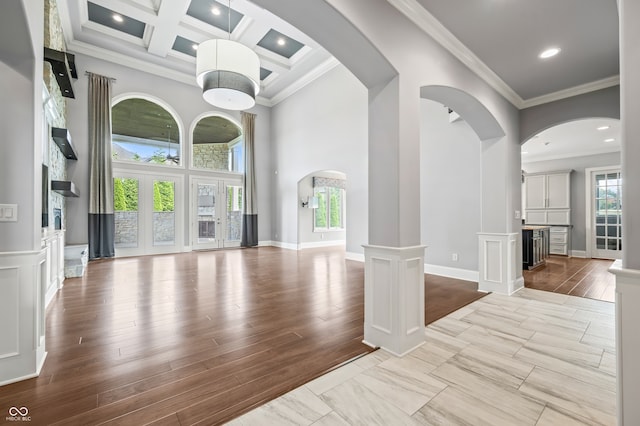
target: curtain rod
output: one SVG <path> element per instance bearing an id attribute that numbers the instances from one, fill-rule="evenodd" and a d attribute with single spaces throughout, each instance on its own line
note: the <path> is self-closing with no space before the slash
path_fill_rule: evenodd
<path id="1" fill-rule="evenodd" d="M 93 73 L 89 71 L 85 71 L 85 74 L 86 76 L 95 75 L 93 74 L 97 75 L 101 75 L 99 74 L 98 74 Z M 117 82 L 117 80 L 116 78 L 108 77 L 106 78 L 110 79 L 113 83 Z"/>

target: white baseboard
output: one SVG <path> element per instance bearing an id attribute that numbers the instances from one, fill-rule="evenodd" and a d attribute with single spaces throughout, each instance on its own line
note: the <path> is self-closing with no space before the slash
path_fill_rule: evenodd
<path id="1" fill-rule="evenodd" d="M 286 249 L 291 250 L 298 250 L 297 244 L 281 242 L 279 241 L 270 241 L 270 246 Z"/>
<path id="2" fill-rule="evenodd" d="M 571 253 L 571 257 L 584 258 L 586 258 L 586 251 L 580 250 L 572 250 Z"/>
<path id="3" fill-rule="evenodd" d="M 437 265 L 425 264 L 424 267 L 424 272 L 430 274 L 468 281 L 479 282 L 479 271 L 468 270 Z"/>
<path id="4" fill-rule="evenodd" d="M 265 247 L 274 246 L 274 242 L 269 240 L 264 240 L 266 241 L 259 241 L 258 243 L 258 247 Z"/>
<path id="5" fill-rule="evenodd" d="M 356 261 L 361 262 L 365 262 L 365 258 L 363 253 L 347 252 L 345 254 L 345 259 L 348 260 Z"/>
<path id="6" fill-rule="evenodd" d="M 346 240 L 333 240 L 331 241 L 320 241 L 316 242 L 298 243 L 298 249 L 300 250 L 312 248 L 330 247 L 337 246 L 346 246 Z"/>

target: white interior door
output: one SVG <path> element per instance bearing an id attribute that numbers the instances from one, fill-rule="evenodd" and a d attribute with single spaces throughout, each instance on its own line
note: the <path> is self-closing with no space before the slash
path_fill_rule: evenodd
<path id="1" fill-rule="evenodd" d="M 621 188 L 621 177 L 620 168 L 612 169 L 591 171 L 590 175 L 591 185 L 591 222 L 590 226 L 591 256 L 596 258 L 615 259 L 620 259 L 622 254 L 622 243 L 621 226 L 622 211 Z"/>
<path id="2" fill-rule="evenodd" d="M 243 204 L 242 183 L 241 179 L 221 179 L 193 178 L 192 183 L 192 244 L 194 249 L 210 249 L 230 247 L 239 247 L 241 242 L 242 210 Z"/>

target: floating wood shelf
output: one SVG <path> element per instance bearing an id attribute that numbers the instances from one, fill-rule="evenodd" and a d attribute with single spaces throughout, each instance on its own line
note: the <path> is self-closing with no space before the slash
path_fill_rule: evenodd
<path id="1" fill-rule="evenodd" d="M 51 180 L 51 189 L 56 192 L 57 192 L 66 197 L 79 197 L 80 195 L 74 183 L 69 181 L 63 181 Z"/>
<path id="2" fill-rule="evenodd" d="M 71 137 L 69 132 L 67 129 L 63 128 L 52 127 L 52 137 L 54 141 L 58 146 L 63 155 L 68 159 L 77 160 L 77 156 L 74 148 L 71 141 Z"/>

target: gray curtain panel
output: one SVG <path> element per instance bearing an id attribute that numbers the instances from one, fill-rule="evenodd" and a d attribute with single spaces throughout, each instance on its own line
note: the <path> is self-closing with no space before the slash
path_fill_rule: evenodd
<path id="1" fill-rule="evenodd" d="M 258 245 L 258 223 L 257 196 L 254 154 L 255 114 L 241 112 L 241 118 L 245 147 L 245 157 L 244 196 L 244 203 L 242 229 L 242 240 L 241 245 L 244 247 L 252 247 Z"/>
<path id="2" fill-rule="evenodd" d="M 111 78 L 91 73 L 89 77 L 89 142 L 90 152 L 89 229 L 89 259 L 113 257 L 115 253 L 114 241 L 115 237 L 115 226 L 113 196 L 113 184 L 111 142 Z"/>

